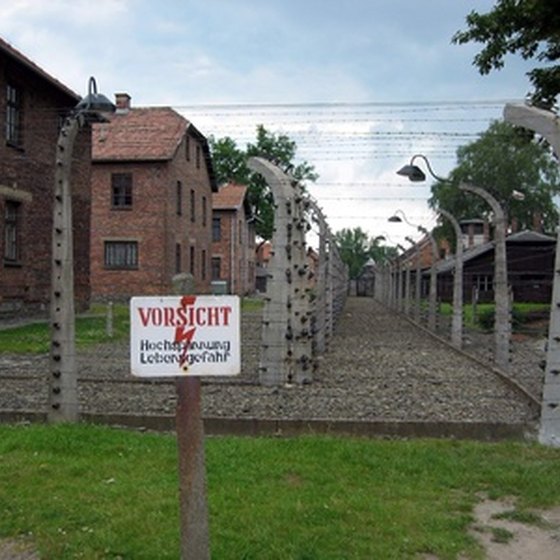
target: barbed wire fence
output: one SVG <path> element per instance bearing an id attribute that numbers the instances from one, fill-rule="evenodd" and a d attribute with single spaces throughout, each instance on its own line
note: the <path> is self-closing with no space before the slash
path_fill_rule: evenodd
<path id="1" fill-rule="evenodd" d="M 275 202 L 275 223 L 272 244 L 273 250 L 268 267 L 267 289 L 263 312 L 262 346 L 259 370 L 259 379 L 262 385 L 306 384 L 311 382 L 318 365 L 317 356 L 324 352 L 333 333 L 334 324 L 344 305 L 348 283 L 348 270 L 341 258 L 324 216 L 317 204 L 306 193 L 302 184 L 269 160 L 262 158 L 250 158 L 249 167 L 264 177 L 272 192 Z M 319 244 L 317 253 L 307 246 L 306 234 L 312 230 L 312 219 L 318 224 Z"/>

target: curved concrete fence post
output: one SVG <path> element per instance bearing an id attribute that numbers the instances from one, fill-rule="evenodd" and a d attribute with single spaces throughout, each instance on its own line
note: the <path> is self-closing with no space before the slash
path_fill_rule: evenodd
<path id="1" fill-rule="evenodd" d="M 259 378 L 263 385 L 274 386 L 286 384 L 310 382 L 312 372 L 312 339 L 310 328 L 311 321 L 307 290 L 309 267 L 306 261 L 306 247 L 305 236 L 307 229 L 307 223 L 303 210 L 301 186 L 277 166 L 264 158 L 250 158 L 248 164 L 250 169 L 263 176 L 270 188 L 275 202 L 274 229 L 272 241 L 273 252 L 268 267 L 267 289 L 263 315 L 262 343 Z"/>

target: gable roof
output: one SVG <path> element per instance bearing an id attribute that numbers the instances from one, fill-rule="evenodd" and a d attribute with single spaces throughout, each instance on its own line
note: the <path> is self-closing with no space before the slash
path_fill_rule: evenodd
<path id="1" fill-rule="evenodd" d="M 0 37 L 0 51 L 27 68 L 29 70 L 72 99 L 76 103 L 82 98 L 69 88 L 53 77 L 5 40 Z"/>
<path id="2" fill-rule="evenodd" d="M 506 237 L 506 244 L 511 243 L 542 243 L 555 244 L 556 238 L 534 231 L 524 230 L 510 235 Z M 494 249 L 495 242 L 492 240 L 464 251 L 463 256 L 463 263 L 467 262 Z M 448 272 L 454 268 L 455 264 L 455 254 L 436 265 L 436 269 L 438 273 Z"/>
<path id="3" fill-rule="evenodd" d="M 123 112 L 118 112 L 109 117 L 109 122 L 94 125 L 92 140 L 92 161 L 166 161 L 172 159 L 178 146 L 182 140 L 189 125 L 186 119 L 169 107 L 156 108 L 136 108 Z"/>
<path id="4" fill-rule="evenodd" d="M 213 210 L 237 210 L 241 208 L 245 201 L 245 197 L 247 192 L 247 186 L 233 183 L 228 183 L 221 186 L 217 192 L 213 193 L 212 198 L 212 202 Z"/>

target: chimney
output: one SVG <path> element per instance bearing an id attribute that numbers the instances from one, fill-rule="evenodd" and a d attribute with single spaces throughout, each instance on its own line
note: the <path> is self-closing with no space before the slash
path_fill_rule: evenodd
<path id="1" fill-rule="evenodd" d="M 126 93 L 116 93 L 115 96 L 116 112 L 121 114 L 126 113 L 130 110 L 131 106 L 131 96 Z"/>

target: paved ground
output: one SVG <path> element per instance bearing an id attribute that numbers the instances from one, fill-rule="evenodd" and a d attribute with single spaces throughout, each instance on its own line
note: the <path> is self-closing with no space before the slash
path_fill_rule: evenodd
<path id="1" fill-rule="evenodd" d="M 458 353 L 370 298 L 350 298 L 336 328 L 336 332 L 313 383 L 300 387 L 267 388 L 259 386 L 257 370 L 260 341 L 260 313 L 244 315 L 242 330 L 243 373 L 236 379 L 205 381 L 203 389 L 203 410 L 206 417 L 277 419 L 322 419 L 331 420 L 532 423 L 537 417 L 538 409 L 526 396 L 506 384 L 488 369 Z M 139 383 L 129 375 L 129 356 L 127 342 L 102 345 L 82 352 L 78 355 L 81 405 L 83 411 L 135 414 L 173 414 L 175 405 L 174 384 L 162 382 Z M 0 360 L 0 380 L 3 376 L 0 410 L 45 410 L 47 399 L 45 376 L 48 365 L 46 356 L 19 356 L 1 355 Z M 537 364 L 543 356 L 541 339 L 514 343 L 512 374 L 536 395 L 540 394 L 543 375 Z M 467 347 L 486 361 L 491 354 L 492 336 L 470 338 Z"/>

